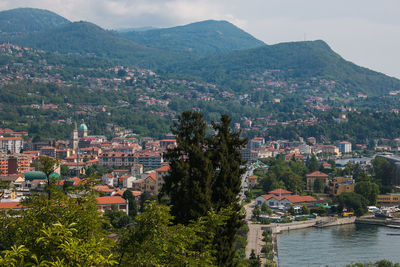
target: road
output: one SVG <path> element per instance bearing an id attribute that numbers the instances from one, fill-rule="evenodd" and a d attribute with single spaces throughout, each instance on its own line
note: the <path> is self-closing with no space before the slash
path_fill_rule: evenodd
<path id="1" fill-rule="evenodd" d="M 252 250 L 254 250 L 256 255 L 261 255 L 261 249 L 263 245 L 262 234 L 261 225 L 252 223 L 251 219 L 254 206 L 254 201 L 244 206 L 246 213 L 245 219 L 249 228 L 249 231 L 247 236 L 246 257 L 249 257 Z M 248 182 L 247 177 L 252 176 L 255 166 L 251 165 L 243 176 L 242 179 L 242 189 L 240 195 L 241 200 L 243 204 L 245 197 L 244 192 L 248 190 Z M 264 264 L 265 259 L 261 258 L 262 263 Z"/>
<path id="2" fill-rule="evenodd" d="M 261 225 L 259 224 L 253 224 L 251 220 L 252 212 L 252 211 L 254 207 L 254 202 L 252 202 L 248 204 L 244 206 L 244 207 L 246 211 L 246 216 L 245 221 L 246 219 L 249 229 L 249 231 L 247 236 L 246 257 L 249 258 L 251 251 L 254 250 L 256 255 L 259 255 L 261 259 L 262 264 L 266 263 L 265 262 L 265 258 L 261 258 L 261 249 L 264 243 L 262 240 L 262 232 Z"/>

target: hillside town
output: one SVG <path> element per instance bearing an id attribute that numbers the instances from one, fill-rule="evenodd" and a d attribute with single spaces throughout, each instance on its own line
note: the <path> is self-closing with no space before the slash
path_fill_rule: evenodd
<path id="1" fill-rule="evenodd" d="M 43 156 L 52 158 L 58 161 L 55 171 L 51 176 L 61 188 L 67 184 L 73 186 L 82 184 L 84 180 L 101 167 L 102 173 L 94 189 L 102 196 L 108 198 L 98 199 L 103 210 L 106 206 L 110 208 L 114 200 L 126 203 L 117 206 L 127 212 L 126 201 L 120 198 L 125 190 L 130 190 L 139 204 L 140 196 L 145 192 L 155 197 L 160 191 L 164 182 L 163 178 L 168 172 L 169 168 L 168 163 L 163 156 L 167 149 L 177 147 L 175 137 L 171 134 L 159 141 L 149 137 L 139 138 L 119 136 L 109 139 L 104 136 L 90 135 L 89 127 L 83 122 L 78 126 L 76 122 L 69 140 L 60 140 L 36 141 L 26 138 L 28 132 L 15 132 L 10 129 L 0 129 L 3 135 L 0 139 L 1 158 L 0 163 L 0 179 L 3 183 L 1 192 L 0 209 L 17 208 L 19 201 L 35 192 L 43 192 L 47 182 L 45 173 L 39 171 L 39 158 Z M 304 175 L 305 192 L 320 194 L 319 200 L 309 195 L 303 196 L 293 195 L 290 191 L 284 190 L 268 192 L 268 195 L 261 195 L 255 201 L 260 205 L 266 203 L 272 208 L 288 207 L 292 205 L 300 207 L 305 204 L 310 207 L 329 204 L 323 199 L 332 196 L 337 196 L 344 192 L 354 192 L 356 183 L 352 176 L 337 177 L 330 174 L 329 170 L 335 167 L 344 169 L 349 163 L 357 163 L 362 168 L 366 168 L 371 165 L 371 159 L 364 160 L 352 157 L 354 153 L 351 142 L 343 141 L 335 145 L 317 144 L 315 138 L 290 142 L 284 140 L 270 141 L 266 142 L 263 137 L 256 137 L 249 140 L 245 148 L 241 150 L 243 159 L 250 163 L 265 159 L 281 156 L 286 162 L 293 161 L 305 162 L 315 154 L 321 163 L 320 169 Z M 386 205 L 398 203 L 398 195 L 378 195 L 378 203 Z M 253 175 L 246 178 L 247 182 L 246 188 L 254 188 L 257 184 L 257 176 Z"/>

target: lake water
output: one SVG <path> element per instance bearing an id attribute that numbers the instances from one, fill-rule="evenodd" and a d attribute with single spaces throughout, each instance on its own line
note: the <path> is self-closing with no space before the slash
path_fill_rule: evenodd
<path id="1" fill-rule="evenodd" d="M 386 235 L 393 233 L 400 234 L 400 229 L 394 229 L 380 226 L 368 225 L 350 224 L 347 225 L 323 228 L 311 228 L 286 232 L 278 235 L 278 243 L 279 267 L 290 267 L 294 266 L 298 267 L 309 266 L 344 266 L 347 264 L 359 262 L 375 262 L 379 260 L 386 259 L 400 264 L 400 235 Z"/>

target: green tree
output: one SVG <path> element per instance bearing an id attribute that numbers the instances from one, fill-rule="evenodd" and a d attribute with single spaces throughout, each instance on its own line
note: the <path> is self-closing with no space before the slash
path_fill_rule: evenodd
<path id="1" fill-rule="evenodd" d="M 251 267 L 261 267 L 261 261 L 259 257 L 255 255 L 254 249 L 252 249 L 252 250 L 249 257 L 248 266 Z"/>
<path id="2" fill-rule="evenodd" d="M 135 225 L 127 229 L 122 233 L 118 242 L 117 249 L 119 253 L 119 266 L 215 266 L 215 260 L 212 249 L 213 231 L 208 230 L 223 222 L 223 218 L 209 212 L 208 215 L 185 226 L 181 224 L 172 224 L 174 218 L 170 213 L 170 206 L 156 204 L 154 201 L 146 204 L 146 211 L 137 216 Z"/>
<path id="3" fill-rule="evenodd" d="M 122 197 L 128 201 L 128 215 L 132 218 L 134 218 L 137 214 L 137 209 L 136 200 L 131 191 L 129 190 L 125 190 Z"/>
<path id="4" fill-rule="evenodd" d="M 361 195 L 354 192 L 344 192 L 338 196 L 336 200 L 339 204 L 339 210 L 343 210 L 345 208 L 349 211 L 354 211 L 356 216 L 360 216 L 364 214 L 369 210 L 367 208 L 368 204 L 368 200 L 366 199 Z"/>
<path id="5" fill-rule="evenodd" d="M 325 185 L 322 180 L 317 178 L 318 179 L 315 179 L 313 186 L 313 191 L 317 193 L 323 193 L 324 191 Z"/>
<path id="6" fill-rule="evenodd" d="M 261 215 L 261 211 L 259 205 L 255 205 L 254 209 L 253 210 L 253 216 L 255 217 L 259 217 Z"/>
<path id="7" fill-rule="evenodd" d="M 39 159 L 40 164 L 39 169 L 40 171 L 44 172 L 47 178 L 47 185 L 45 189 L 48 195 L 48 196 L 49 201 L 51 199 L 51 195 L 53 190 L 52 185 L 52 180 L 50 176 L 54 171 L 57 166 L 58 162 L 59 161 L 50 157 L 44 156 L 40 156 Z"/>
<path id="8" fill-rule="evenodd" d="M 191 221 L 205 215 L 212 207 L 212 201 L 211 203 L 212 193 L 211 188 L 213 172 L 213 166 L 206 148 L 206 124 L 202 114 L 196 112 L 184 111 L 178 118 L 171 128 L 172 133 L 176 136 L 177 144 L 177 148 L 169 149 L 165 156 L 166 160 L 170 163 L 170 173 L 163 178 L 165 182 L 161 191 L 170 197 L 170 202 L 172 206 L 171 211 L 174 218 L 177 223 L 187 224 Z"/>
<path id="9" fill-rule="evenodd" d="M 268 209 L 268 204 L 267 206 L 266 202 L 262 202 L 264 203 L 261 205 L 261 212 L 263 213 L 267 213 Z"/>
<path id="10" fill-rule="evenodd" d="M 373 168 L 374 178 L 374 182 L 376 182 L 380 187 L 381 193 L 386 193 L 391 192 L 392 189 L 395 172 L 395 170 L 388 160 L 382 157 L 377 157 L 371 161 Z"/>
<path id="11" fill-rule="evenodd" d="M 61 165 L 60 168 L 61 176 L 68 176 L 69 172 L 69 170 L 68 166 L 64 165 Z"/>
<path id="12" fill-rule="evenodd" d="M 295 210 L 293 206 L 291 204 L 288 210 L 288 211 L 291 215 L 295 215 Z"/>
<path id="13" fill-rule="evenodd" d="M 379 186 L 376 184 L 372 182 L 366 181 L 360 181 L 362 182 L 358 182 L 355 187 L 355 192 L 361 195 L 368 200 L 368 205 L 376 205 L 377 197 L 379 193 Z"/>
<path id="14" fill-rule="evenodd" d="M 95 198 L 91 195 L 84 195 L 78 198 L 72 198 L 55 191 L 53 198 L 49 201 L 45 195 L 32 196 L 21 203 L 27 208 L 15 217 L 6 216 L 0 216 L 0 221 L 6 228 L 0 229 L 0 236 L 2 239 L 2 248 L 9 250 L 13 247 L 19 247 L 23 246 L 27 251 L 26 253 L 25 262 L 34 262 L 31 256 L 35 255 L 40 261 L 57 262 L 57 261 L 64 262 L 64 265 L 75 266 L 84 264 L 85 260 L 88 262 L 94 261 L 90 264 L 94 266 L 97 259 L 100 265 L 101 259 L 107 259 L 112 260 L 112 256 L 110 250 L 111 242 L 106 236 L 106 232 L 102 229 L 103 222 L 98 211 Z"/>
<path id="15" fill-rule="evenodd" d="M 308 157 L 306 161 L 306 166 L 310 172 L 314 172 L 314 171 L 318 170 L 319 163 L 317 158 L 314 153 L 313 155 L 312 153 L 311 157 Z"/>
<path id="16" fill-rule="evenodd" d="M 115 209 L 110 209 L 105 212 L 104 216 L 108 218 L 112 226 L 117 229 L 120 229 L 128 225 L 131 221 L 131 217 L 126 214 L 126 212 Z"/>
<path id="17" fill-rule="evenodd" d="M 302 214 L 305 214 L 306 215 L 310 214 L 310 210 L 304 205 L 303 205 L 301 210 Z"/>
<path id="18" fill-rule="evenodd" d="M 216 234 L 214 240 L 217 252 L 216 256 L 218 265 L 222 265 L 231 266 L 235 253 L 234 245 L 236 233 L 241 226 L 243 217 L 240 204 L 237 197 L 241 188 L 241 180 L 242 176 L 245 172 L 245 167 L 241 167 L 246 163 L 242 159 L 241 150 L 248 140 L 240 138 L 240 133 L 231 131 L 231 119 L 226 115 L 222 115 L 219 123 L 212 122 L 212 126 L 216 134 L 207 139 L 207 145 L 213 168 L 212 193 L 211 199 L 214 210 L 218 212 L 222 209 L 231 209 L 231 215 L 222 228 L 217 228 Z"/>

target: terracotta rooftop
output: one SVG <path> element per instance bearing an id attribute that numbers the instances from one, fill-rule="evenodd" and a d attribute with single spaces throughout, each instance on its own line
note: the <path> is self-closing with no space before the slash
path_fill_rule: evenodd
<path id="1" fill-rule="evenodd" d="M 271 199 L 269 198 L 274 198 L 279 201 L 286 199 L 290 202 L 292 203 L 296 203 L 309 202 L 316 201 L 316 199 L 311 196 L 303 196 L 295 195 L 285 196 L 267 195 L 260 196 L 267 200 Z"/>
<path id="2" fill-rule="evenodd" d="M 119 196 L 107 196 L 105 197 L 97 197 L 96 199 L 99 205 L 116 204 L 125 204 L 127 203 L 126 200 Z"/>
<path id="3" fill-rule="evenodd" d="M 155 170 L 159 172 L 165 171 L 169 171 L 170 170 L 170 166 L 168 165 L 164 166 L 163 166 Z"/>
<path id="4" fill-rule="evenodd" d="M 326 178 L 330 177 L 326 174 L 319 171 L 315 171 L 311 173 L 306 175 L 306 177 L 316 177 Z"/>
<path id="5" fill-rule="evenodd" d="M 278 195 L 283 194 L 292 194 L 292 192 L 287 190 L 281 189 L 274 189 L 276 190 L 269 191 L 268 194 Z"/>
<path id="6" fill-rule="evenodd" d="M 20 202 L 1 202 L 0 205 L 0 209 L 23 209 L 24 207 L 20 205 Z"/>

